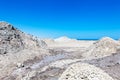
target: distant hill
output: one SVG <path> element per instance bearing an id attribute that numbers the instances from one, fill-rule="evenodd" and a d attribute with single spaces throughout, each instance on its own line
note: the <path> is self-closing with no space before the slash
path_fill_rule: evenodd
<path id="1" fill-rule="evenodd" d="M 54 41 L 61 42 L 65 42 L 72 41 L 76 41 L 76 39 L 72 39 L 65 36 L 61 36 L 63 37 L 60 37 L 54 40 Z"/>

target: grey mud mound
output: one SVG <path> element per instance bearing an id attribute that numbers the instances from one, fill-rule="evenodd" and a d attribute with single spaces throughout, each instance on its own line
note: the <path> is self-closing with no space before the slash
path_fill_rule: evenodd
<path id="1" fill-rule="evenodd" d="M 73 64 L 65 70 L 59 79 L 60 80 L 113 80 L 113 78 L 111 77 L 106 73 L 102 70 L 101 69 L 89 64 L 83 63 L 76 63 L 74 64 Z"/>
<path id="2" fill-rule="evenodd" d="M 48 51 L 45 49 L 47 46 L 47 45 L 43 40 L 39 40 L 38 38 L 31 35 L 26 34 L 23 32 L 19 30 L 10 24 L 6 22 L 0 22 L 0 80 L 5 80 L 3 79 L 10 76 L 7 75 L 10 75 L 15 69 L 19 68 L 23 67 L 22 68 L 26 66 L 28 62 L 29 63 L 31 61 L 30 65 L 31 63 L 39 59 L 40 60 L 43 56 L 48 55 L 49 55 Z M 12 79 L 6 79 L 9 80 L 14 80 Z M 26 65 L 25 63 L 26 61 Z"/>
<path id="3" fill-rule="evenodd" d="M 14 51 L 22 50 L 24 47 L 24 43 L 23 45 L 22 39 L 20 34 L 22 33 L 19 31 L 11 25 L 8 23 L 4 22 L 0 22 L 0 54 L 5 54 L 9 52 Z"/>
<path id="4" fill-rule="evenodd" d="M 0 54 L 5 54 L 11 52 L 17 52 L 24 49 L 25 48 L 31 48 L 35 47 L 33 48 L 46 47 L 47 46 L 45 42 L 43 41 L 37 40 L 37 38 L 32 37 L 34 36 L 28 35 L 17 29 L 13 26 L 10 24 L 6 22 L 0 22 Z"/>
<path id="5" fill-rule="evenodd" d="M 84 57 L 88 57 L 92 56 L 97 57 L 101 57 L 108 56 L 112 54 L 117 52 L 117 47 L 120 45 L 119 42 L 108 37 L 105 37 L 101 39 L 96 42 L 88 48 L 86 50 L 83 54 Z"/>

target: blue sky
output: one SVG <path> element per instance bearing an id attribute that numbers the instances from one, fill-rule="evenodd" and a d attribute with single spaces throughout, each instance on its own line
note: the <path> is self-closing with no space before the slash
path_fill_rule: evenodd
<path id="1" fill-rule="evenodd" d="M 93 39 L 100 38 L 104 36 L 108 36 L 116 39 L 120 38 L 120 0 L 0 0 L 0 21 L 6 21 L 12 24 L 23 31 L 27 33 L 29 33 L 42 38 L 54 38 L 62 36 L 67 36 L 72 38 L 89 39 Z"/>

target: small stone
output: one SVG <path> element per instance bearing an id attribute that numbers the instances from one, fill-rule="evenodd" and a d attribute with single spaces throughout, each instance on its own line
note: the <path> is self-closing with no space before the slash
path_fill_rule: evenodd
<path id="1" fill-rule="evenodd" d="M 24 64 L 20 63 L 17 63 L 17 67 L 20 68 L 24 67 Z"/>

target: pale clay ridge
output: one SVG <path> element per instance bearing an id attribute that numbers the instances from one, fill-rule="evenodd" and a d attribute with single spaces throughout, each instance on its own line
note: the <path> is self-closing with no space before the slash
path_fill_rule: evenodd
<path id="1" fill-rule="evenodd" d="M 60 37 L 56 39 L 42 39 L 47 43 L 48 47 L 57 47 L 55 48 L 64 47 L 90 47 L 88 46 L 92 44 L 96 41 L 92 40 L 91 41 L 79 40 L 73 39 L 63 36 L 64 37 Z"/>
<path id="2" fill-rule="evenodd" d="M 94 45 L 92 45 L 88 48 L 86 50 L 83 54 L 84 57 L 99 57 L 108 56 L 112 54 L 117 52 L 117 47 L 120 46 L 120 43 L 118 41 L 114 40 L 113 39 L 108 37 L 105 37 L 101 39 L 94 43 L 92 44 Z"/>
<path id="3" fill-rule="evenodd" d="M 61 37 L 60 37 L 56 39 L 54 39 L 54 41 L 59 42 L 67 42 L 74 41 L 78 41 L 75 39 L 71 39 L 65 36 Z"/>
<path id="4" fill-rule="evenodd" d="M 115 80 L 107 74 L 102 70 L 101 69 L 89 64 L 83 63 L 76 63 L 72 65 L 66 69 L 58 80 Z"/>

